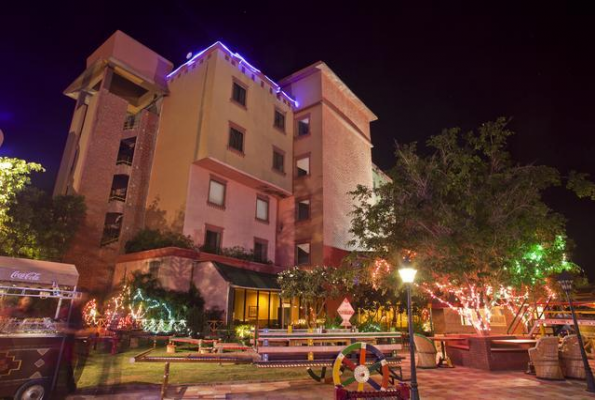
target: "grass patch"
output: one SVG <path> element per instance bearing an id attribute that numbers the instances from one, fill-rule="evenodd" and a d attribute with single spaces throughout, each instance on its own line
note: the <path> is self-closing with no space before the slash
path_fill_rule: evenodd
<path id="1" fill-rule="evenodd" d="M 164 370 L 164 363 L 158 362 L 150 362 L 130 363 L 129 359 L 144 349 L 134 349 L 113 356 L 109 354 L 92 352 L 87 359 L 83 369 L 78 371 L 79 376 L 77 383 L 78 389 L 109 385 L 142 384 L 161 384 Z M 177 384 L 232 383 L 246 381 L 280 381 L 309 379 L 305 368 L 268 368 L 260 369 L 251 364 L 227 365 L 220 365 L 216 363 L 179 363 L 171 362 L 170 367 L 170 374 L 169 383 Z M 165 350 L 157 349 L 154 354 L 165 354 Z M 188 353 L 184 352 L 177 354 L 181 356 Z"/>

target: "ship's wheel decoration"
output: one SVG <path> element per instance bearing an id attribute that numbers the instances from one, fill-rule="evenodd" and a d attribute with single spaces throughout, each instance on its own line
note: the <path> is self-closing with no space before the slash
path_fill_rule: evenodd
<path id="1" fill-rule="evenodd" d="M 358 342 L 346 347 L 337 357 L 333 365 L 333 382 L 335 386 L 346 387 L 357 382 L 357 391 L 363 391 L 366 383 L 374 389 L 378 391 L 382 391 L 387 389 L 389 381 L 389 369 L 388 364 L 382 352 L 372 345 Z M 366 364 L 367 353 L 371 353 L 373 357 L 371 364 Z M 372 376 L 375 372 L 380 375 Z M 342 375 L 342 369 L 345 369 Z M 349 371 L 353 372 L 350 375 Z"/>
<path id="2" fill-rule="evenodd" d="M 2 352 L 0 355 L 0 376 L 6 376 L 10 375 L 12 371 L 17 371 L 20 369 L 22 361 L 20 360 L 15 360 L 15 356 L 9 356 L 7 352 Z"/>

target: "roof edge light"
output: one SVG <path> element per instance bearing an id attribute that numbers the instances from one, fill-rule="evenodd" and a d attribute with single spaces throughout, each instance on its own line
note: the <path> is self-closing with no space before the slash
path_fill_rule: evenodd
<path id="1" fill-rule="evenodd" d="M 274 89 L 275 93 L 284 97 L 295 107 L 299 108 L 299 102 L 291 97 L 281 89 L 280 85 L 275 82 L 251 64 L 242 56 L 236 52 L 232 52 L 226 45 L 219 41 L 217 41 L 208 47 L 188 58 L 188 60 L 166 76 L 169 79 L 178 73 L 183 67 L 192 65 L 203 55 L 215 47 L 219 47 L 238 62 L 238 65 L 242 65 L 258 76 L 263 80 L 266 80 Z"/>

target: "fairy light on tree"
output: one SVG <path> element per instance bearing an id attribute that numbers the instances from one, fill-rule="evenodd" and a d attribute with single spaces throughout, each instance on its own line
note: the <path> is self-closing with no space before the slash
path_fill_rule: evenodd
<path id="1" fill-rule="evenodd" d="M 420 278 L 420 285 L 427 294 L 454 308 L 462 307 L 465 313 L 474 316 L 474 326 L 479 334 L 489 332 L 492 308 L 498 306 L 516 308 L 524 302 L 527 287 L 531 296 L 548 295 L 547 278 L 561 270 L 578 269 L 566 256 L 568 250 L 563 216 L 553 211 L 542 199 L 543 192 L 563 183 L 580 197 L 595 198 L 595 184 L 587 180 L 585 174 L 571 173 L 565 178 L 553 167 L 537 165 L 522 165 L 514 161 L 506 148 L 508 138 L 514 133 L 507 129 L 508 120 L 501 118 L 481 125 L 477 131 L 462 133 L 458 128 L 445 130 L 427 141 L 427 151 L 419 152 L 415 144 L 397 145 L 395 166 L 387 174 L 391 180 L 375 188 L 359 187 L 352 194 L 355 201 L 351 232 L 355 238 L 350 245 L 366 250 L 365 254 L 372 259 L 396 259 L 403 255 L 405 249 L 415 249 Z M 503 292 L 500 287 L 512 289 Z"/>

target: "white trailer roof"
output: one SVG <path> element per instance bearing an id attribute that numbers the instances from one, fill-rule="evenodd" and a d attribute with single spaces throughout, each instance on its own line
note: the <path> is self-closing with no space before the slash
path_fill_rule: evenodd
<path id="1" fill-rule="evenodd" d="M 26 283 L 29 285 L 51 285 L 55 282 L 55 284 L 73 287 L 77 285 L 79 275 L 75 265 L 53 262 L 20 258 L 4 257 L 0 256 L 0 281 Z"/>

